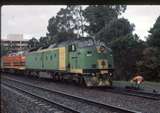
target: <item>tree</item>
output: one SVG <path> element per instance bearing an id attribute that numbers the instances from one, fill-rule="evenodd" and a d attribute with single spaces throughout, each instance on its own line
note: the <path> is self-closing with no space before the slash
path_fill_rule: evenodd
<path id="1" fill-rule="evenodd" d="M 39 43 L 37 39 L 33 37 L 33 38 L 28 41 L 28 46 L 30 49 L 33 48 L 37 48 L 39 45 Z"/>
<path id="2" fill-rule="evenodd" d="M 49 37 L 43 36 L 45 37 L 40 37 L 39 42 L 39 46 L 42 47 L 49 46 L 51 44 L 50 41 L 51 39 Z"/>
<path id="3" fill-rule="evenodd" d="M 121 79 L 126 80 L 128 80 L 132 78 L 133 73 L 137 72 L 138 71 L 136 66 L 136 62 L 141 58 L 141 54 L 143 49 L 145 46 L 144 47 L 144 42 L 137 37 L 137 35 L 127 34 L 129 35 L 123 36 L 118 38 L 113 41 L 112 42 L 111 47 L 113 51 L 114 60 L 115 70 L 115 78 L 118 79 L 123 80 Z"/>
<path id="4" fill-rule="evenodd" d="M 89 6 L 88 6 L 85 10 L 83 14 L 89 24 L 90 25 L 86 25 L 85 28 L 86 32 L 89 33 L 90 36 L 93 36 L 97 33 L 103 28 L 104 28 L 104 26 L 108 24 L 111 20 L 116 19 L 118 18 L 118 14 L 119 15 L 125 11 L 126 9 L 126 5 L 91 5 Z"/>
<path id="5" fill-rule="evenodd" d="M 147 42 L 149 45 L 150 46 L 159 48 L 160 51 L 160 16 L 159 16 L 156 21 L 153 27 L 154 28 L 151 28 L 149 32 L 150 34 L 147 40 Z"/>
<path id="6" fill-rule="evenodd" d="M 71 10 L 69 6 L 68 5 L 65 9 L 63 8 L 58 12 L 56 16 L 57 22 L 58 31 L 61 32 L 73 32 L 73 30 L 74 26 L 72 22 L 73 22 L 73 16 L 71 14 Z"/>
<path id="7" fill-rule="evenodd" d="M 148 47 L 144 49 L 142 59 L 138 62 L 137 63 L 138 68 L 139 66 L 139 70 L 142 74 L 143 72 L 143 75 L 146 80 L 155 81 L 160 81 L 160 59 L 159 61 L 160 57 L 160 53 L 158 49 L 153 47 Z"/>
<path id="8" fill-rule="evenodd" d="M 84 26 L 86 22 L 86 20 L 83 15 L 84 11 L 83 9 L 82 11 L 82 6 L 80 5 L 71 5 L 69 6 L 71 10 L 70 14 L 71 13 L 73 17 L 74 31 L 77 35 L 79 37 L 83 37 L 84 35 Z"/>
<path id="9" fill-rule="evenodd" d="M 58 30 L 58 28 L 57 23 L 58 25 L 57 20 L 55 17 L 53 17 L 49 19 L 47 29 L 48 31 L 47 36 L 51 36 L 51 37 L 57 34 Z"/>
<path id="10" fill-rule="evenodd" d="M 65 38 L 65 34 L 68 35 L 72 33 L 73 34 L 74 34 L 73 29 L 73 18 L 71 14 L 71 10 L 69 6 L 68 6 L 64 9 L 65 8 L 61 8 L 61 10 L 57 13 L 56 17 L 51 17 L 53 18 L 49 19 L 49 22 L 47 27 L 49 34 L 48 32 L 47 37 L 50 37 L 51 38 L 51 42 L 53 43 L 62 42 L 60 41 L 64 41 L 69 38 Z M 42 42 L 44 42 L 44 39 L 41 39 Z M 62 39 L 62 35 L 64 36 Z"/>
<path id="11" fill-rule="evenodd" d="M 139 72 L 140 70 L 143 74 L 146 80 L 158 81 L 159 80 L 160 82 L 160 59 L 159 61 L 160 57 L 160 16 L 159 16 L 156 21 L 153 27 L 154 28 L 151 28 L 149 32 L 150 34 L 147 39 L 146 44 L 147 42 L 147 47 L 142 51 L 143 55 L 142 59 L 140 59 L 137 63 L 137 67 L 139 67 Z"/>
<path id="12" fill-rule="evenodd" d="M 95 38 L 98 40 L 104 41 L 108 46 L 112 41 L 116 40 L 116 38 L 122 37 L 132 33 L 134 29 L 134 25 L 133 24 L 129 24 L 131 23 L 126 19 L 122 18 L 118 19 L 114 19 L 112 20 L 106 25 L 96 34 Z"/>
<path id="13" fill-rule="evenodd" d="M 1 56 L 5 55 L 9 52 L 9 48 L 5 47 L 3 43 L 1 43 Z"/>
<path id="14" fill-rule="evenodd" d="M 77 38 L 79 36 L 83 36 L 83 31 L 84 27 L 83 27 L 84 22 L 84 18 L 82 14 L 83 10 L 82 12 L 82 7 L 79 5 L 69 5 L 65 8 L 63 8 L 57 13 L 56 17 L 51 17 L 53 18 L 49 19 L 48 26 L 47 28 L 49 33 L 47 33 L 47 37 L 49 37 L 51 38 L 51 42 L 54 43 L 60 42 L 63 41 L 70 40 L 74 38 Z M 62 37 L 63 36 L 65 37 Z"/>
<path id="15" fill-rule="evenodd" d="M 58 32 L 56 36 L 54 36 L 53 40 L 54 38 L 54 43 L 58 43 L 70 40 L 73 40 L 77 38 L 77 35 L 71 32 L 59 32 L 59 34 Z"/>

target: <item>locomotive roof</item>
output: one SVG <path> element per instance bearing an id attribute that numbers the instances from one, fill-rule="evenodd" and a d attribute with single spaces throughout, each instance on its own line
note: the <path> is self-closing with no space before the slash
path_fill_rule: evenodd
<path id="1" fill-rule="evenodd" d="M 83 47 L 97 45 L 102 45 L 109 49 L 111 52 L 111 49 L 105 46 L 105 44 L 103 42 L 97 41 L 94 39 L 90 37 L 82 37 L 74 40 L 70 40 L 58 43 L 56 43 L 42 47 L 38 48 L 34 48 L 29 51 L 30 52 L 40 52 L 53 49 L 53 48 L 57 49 L 55 48 L 61 47 L 65 47 L 71 44 L 78 44 L 79 47 Z M 89 40 L 92 42 L 87 42 L 87 43 L 86 45 L 84 41 L 89 41 Z"/>
<path id="2" fill-rule="evenodd" d="M 94 42 L 94 39 L 90 37 L 82 37 L 74 40 L 70 40 L 58 43 L 55 43 L 47 46 L 35 48 L 29 50 L 29 52 L 33 52 L 40 51 L 46 49 L 48 49 L 55 48 L 68 46 L 70 44 L 77 43 L 89 40 L 93 40 Z"/>

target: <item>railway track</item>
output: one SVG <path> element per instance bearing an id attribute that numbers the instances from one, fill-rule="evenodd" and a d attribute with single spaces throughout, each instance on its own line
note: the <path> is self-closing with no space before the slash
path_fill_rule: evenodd
<path id="1" fill-rule="evenodd" d="M 116 89 L 108 89 L 104 90 L 108 92 L 109 90 L 109 92 L 122 94 L 131 96 L 135 96 L 148 99 L 155 100 L 160 100 L 160 94 L 155 94 L 157 93 L 153 94 L 155 93 L 149 93 L 137 91 L 126 89 L 118 88 L 114 88 Z"/>
<path id="2" fill-rule="evenodd" d="M 36 95 L 27 91 L 21 89 L 17 87 L 12 86 L 5 83 L 2 83 L 2 88 L 4 84 L 5 88 L 6 86 L 12 89 L 13 90 L 15 90 L 24 94 L 25 96 L 26 94 L 28 98 L 29 97 L 33 100 L 40 100 L 35 102 L 37 103 L 41 102 L 41 105 L 46 105 L 47 104 L 51 106 L 54 105 L 52 106 L 56 107 L 56 109 L 58 108 L 59 109 L 58 112 L 61 111 L 59 112 L 63 111 L 65 113 L 69 113 L 67 112 L 72 113 L 81 113 L 73 109 L 63 105 L 56 102 L 51 101 L 48 99 L 41 96 Z M 55 109 L 51 109 L 51 110 L 49 108 L 49 111 L 53 110 L 55 110 Z M 43 101 L 44 104 L 42 104 Z"/>
<path id="3" fill-rule="evenodd" d="M 14 79 L 6 78 L 3 77 L 2 84 L 6 85 L 13 88 L 21 91 L 36 97 L 37 98 L 42 99 L 48 102 L 55 104 L 59 106 L 63 106 L 61 107 L 67 110 L 76 113 L 93 113 L 93 111 L 99 113 L 113 113 L 111 112 L 118 113 L 140 113 L 140 112 L 128 109 L 121 107 L 111 105 L 102 103 L 92 100 L 82 97 L 78 97 L 73 95 L 67 94 L 63 92 L 52 90 L 38 86 L 31 84 L 20 81 Z M 33 90 L 35 93 L 35 90 L 38 90 L 45 93 L 46 92 L 48 92 L 48 94 L 56 96 L 54 95 L 56 95 L 60 96 L 64 102 L 63 103 L 63 104 L 57 101 L 56 102 L 51 99 L 48 98 L 44 96 L 33 93 Z M 81 106 L 78 108 L 75 107 L 70 105 L 69 103 L 77 104 L 78 102 Z M 68 103 L 66 105 L 65 103 L 65 99 L 69 99 Z M 95 111 L 97 110 L 103 110 L 101 111 Z M 88 106 L 87 107 L 87 108 L 84 107 Z M 29 90 L 30 87 L 30 92 Z M 18 85 L 15 85 L 16 84 Z M 22 88 L 23 87 L 25 88 Z M 86 110 L 87 109 L 89 110 Z"/>
<path id="4" fill-rule="evenodd" d="M 153 93 L 149 93 L 138 91 L 126 89 L 119 87 L 115 87 L 112 89 L 106 89 L 102 88 L 104 89 L 98 88 L 98 90 L 108 92 L 117 93 L 125 95 L 134 96 L 143 98 L 147 99 L 156 100 L 160 100 L 160 94 L 158 93 L 159 94 Z"/>

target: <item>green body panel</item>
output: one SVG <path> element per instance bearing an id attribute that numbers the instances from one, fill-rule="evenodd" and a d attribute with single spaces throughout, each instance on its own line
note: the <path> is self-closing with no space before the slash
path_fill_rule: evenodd
<path id="1" fill-rule="evenodd" d="M 59 53 L 58 49 L 49 49 L 51 50 L 43 51 L 33 52 L 26 56 L 26 67 L 29 69 L 34 69 L 49 70 L 58 70 L 59 62 Z"/>
<path id="2" fill-rule="evenodd" d="M 78 63 L 77 64 L 78 61 L 77 56 L 77 52 L 69 52 L 69 59 L 68 59 L 70 64 L 70 68 L 75 69 L 77 69 Z"/>
<path id="3" fill-rule="evenodd" d="M 78 50 L 74 52 L 70 52 L 69 56 L 69 60 L 71 65 L 71 68 L 76 69 L 95 69 L 99 68 L 97 62 L 97 60 L 101 60 L 101 59 L 105 60 L 104 59 L 108 61 L 108 65 L 112 66 L 109 68 L 113 68 L 113 59 L 112 55 L 109 51 L 106 53 L 98 53 L 96 49 L 97 48 L 79 48 L 81 49 L 76 49 Z M 93 66 L 94 65 L 96 66 Z"/>
<path id="4" fill-rule="evenodd" d="M 26 67 L 30 69 L 34 69 L 51 70 L 60 70 L 60 65 L 64 64 L 62 63 L 63 61 L 65 65 L 65 69 L 63 71 L 71 72 L 72 69 L 100 69 L 98 62 L 98 60 L 106 60 L 107 62 L 107 67 L 111 69 L 113 69 L 113 57 L 111 51 L 107 50 L 107 52 L 105 53 L 100 53 L 98 52 L 96 47 L 95 46 L 82 48 L 78 48 L 76 45 L 76 50 L 74 51 L 69 51 L 68 44 L 65 48 L 65 59 L 59 59 L 61 58 L 60 55 L 61 55 L 59 51 L 60 51 L 60 48 L 64 48 L 65 47 L 54 48 L 50 49 L 42 50 L 35 52 L 33 52 L 26 56 Z M 61 64 L 60 61 L 62 61 Z"/>
<path id="5" fill-rule="evenodd" d="M 43 55 L 39 52 L 35 52 L 28 54 L 26 57 L 26 68 L 31 69 L 42 69 L 42 63 Z"/>
<path id="6" fill-rule="evenodd" d="M 29 69 L 34 69 L 49 70 L 60 70 L 59 67 L 60 63 L 59 65 L 59 60 L 63 60 L 58 58 L 60 57 L 59 51 L 59 48 L 53 48 L 55 49 L 50 49 L 43 51 L 33 52 L 27 55 L 26 56 L 26 67 Z M 67 68 L 69 60 L 68 59 L 68 49 L 69 48 L 65 47 L 65 59 L 63 59 L 65 63 L 66 70 L 64 71 L 69 71 L 69 70 L 68 66 Z"/>
<path id="7" fill-rule="evenodd" d="M 58 49 L 54 50 L 51 50 L 43 52 L 43 57 L 44 55 L 43 59 L 44 65 L 43 69 L 52 70 L 58 70 L 59 62 L 58 58 L 59 60 L 59 53 Z"/>

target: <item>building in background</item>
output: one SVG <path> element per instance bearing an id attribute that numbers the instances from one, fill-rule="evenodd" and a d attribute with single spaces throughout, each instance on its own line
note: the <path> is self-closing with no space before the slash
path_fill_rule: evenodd
<path id="1" fill-rule="evenodd" d="M 8 36 L 7 34 L 7 39 L 2 39 L 1 42 L 5 48 L 7 48 L 10 52 L 14 52 L 26 50 L 28 49 L 28 40 L 24 39 L 23 38 L 23 34 L 9 34 Z"/>

